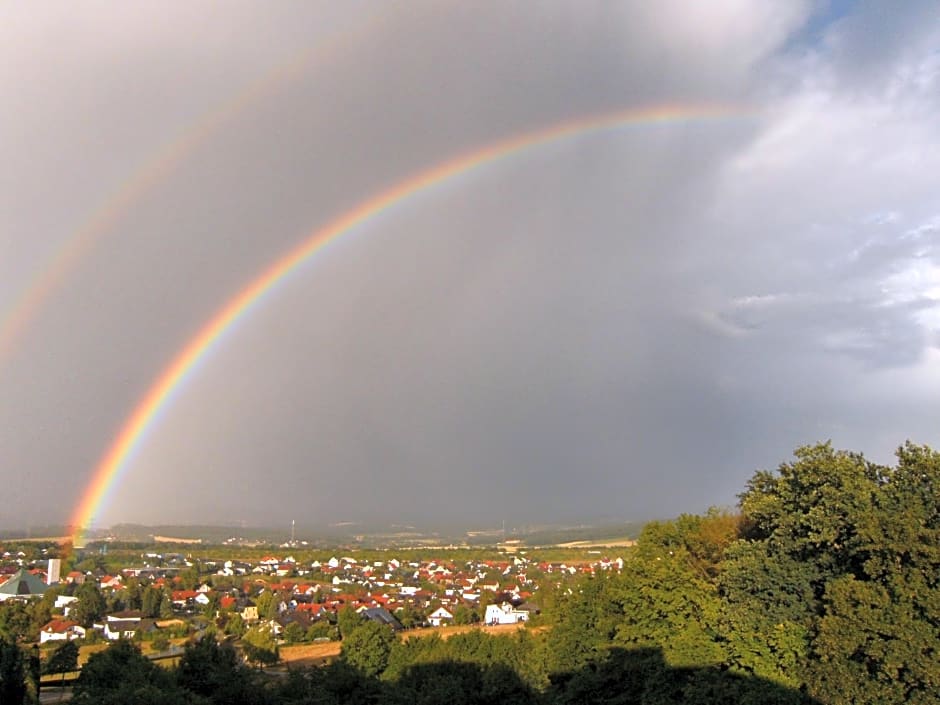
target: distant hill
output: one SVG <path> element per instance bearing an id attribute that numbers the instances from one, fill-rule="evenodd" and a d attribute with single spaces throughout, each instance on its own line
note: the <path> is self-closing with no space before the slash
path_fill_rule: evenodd
<path id="1" fill-rule="evenodd" d="M 298 546 L 321 547 L 347 545 L 368 548 L 392 546 L 402 547 L 423 545 L 486 546 L 510 540 L 524 546 L 548 546 L 574 542 L 622 541 L 637 538 L 643 522 L 626 522 L 570 526 L 548 524 L 498 529 L 455 527 L 420 527 L 411 525 L 343 522 L 319 527 L 305 525 L 293 528 L 294 544 Z M 291 528 L 201 525 L 144 525 L 127 523 L 112 526 L 108 535 L 115 541 L 149 543 L 157 541 L 170 542 L 175 538 L 181 543 L 232 544 L 261 544 L 282 545 L 291 542 Z"/>

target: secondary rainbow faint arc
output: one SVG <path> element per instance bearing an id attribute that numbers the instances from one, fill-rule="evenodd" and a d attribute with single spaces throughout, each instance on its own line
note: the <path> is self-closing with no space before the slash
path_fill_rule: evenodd
<path id="1" fill-rule="evenodd" d="M 363 33 L 377 26 L 390 12 L 373 13 L 354 30 L 338 34 L 310 47 L 305 47 L 258 79 L 250 83 L 229 100 L 201 115 L 195 123 L 188 125 L 173 138 L 148 156 L 135 170 L 77 230 L 38 267 L 38 273 L 15 296 L 5 311 L 0 312 L 0 372 L 21 333 L 35 317 L 45 302 L 79 261 L 148 193 L 166 180 L 183 161 L 228 121 L 298 77 L 316 58 L 323 60 L 347 41 L 359 38 Z"/>
<path id="2" fill-rule="evenodd" d="M 314 232 L 257 276 L 204 325 L 163 371 L 138 404 L 95 469 L 92 479 L 73 515 L 71 524 L 75 529 L 74 539 L 77 546 L 82 538 L 82 530 L 92 524 L 130 458 L 159 414 L 166 406 L 197 364 L 235 323 L 244 316 L 279 282 L 332 241 L 411 196 L 475 168 L 532 148 L 584 133 L 616 127 L 692 121 L 746 116 L 751 112 L 740 106 L 710 105 L 683 106 L 667 105 L 626 110 L 583 117 L 492 143 L 420 172 L 369 198 Z"/>

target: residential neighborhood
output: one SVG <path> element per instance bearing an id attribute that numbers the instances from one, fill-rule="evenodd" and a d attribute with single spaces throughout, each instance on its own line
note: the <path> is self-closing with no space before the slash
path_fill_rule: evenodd
<path id="1" fill-rule="evenodd" d="M 271 553 L 254 558 L 220 558 L 147 550 L 127 555 L 123 566 L 94 554 L 70 562 L 70 570 L 62 572 L 62 557 L 50 557 L 56 550 L 50 546 L 48 559 L 5 549 L 0 556 L 0 600 L 42 604 L 47 617 L 32 636 L 41 644 L 71 640 L 88 642 L 131 639 L 168 648 L 169 642 L 212 632 L 238 640 L 249 632 L 269 634 L 279 644 L 337 640 L 343 611 L 390 626 L 394 631 L 438 628 L 459 624 L 504 625 L 537 622 L 543 592 L 560 580 L 623 568 L 623 558 L 567 562 L 538 561 L 523 554 L 497 554 L 495 558 L 462 560 L 445 557 L 417 558 L 412 551 L 379 559 L 342 553 L 302 561 L 289 553 Z"/>

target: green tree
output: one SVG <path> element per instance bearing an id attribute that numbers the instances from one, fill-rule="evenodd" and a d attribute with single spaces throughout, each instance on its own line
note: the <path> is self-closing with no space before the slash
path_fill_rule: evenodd
<path id="1" fill-rule="evenodd" d="M 363 624 L 366 620 L 350 606 L 346 606 L 337 612 L 337 625 L 342 639 L 345 639 L 347 635 L 359 626 Z"/>
<path id="2" fill-rule="evenodd" d="M 811 641 L 822 605 L 817 601 L 815 586 L 823 579 L 819 567 L 772 549 L 762 542 L 742 542 L 729 549 L 724 571 L 720 580 L 720 589 L 723 596 L 719 629 L 725 641 L 730 665 L 736 670 L 791 687 L 797 687 L 804 683 Z"/>
<path id="3" fill-rule="evenodd" d="M 143 590 L 137 577 L 131 577 L 127 583 L 124 592 L 125 605 L 127 609 L 134 610 L 142 610 L 142 598 Z"/>
<path id="4" fill-rule="evenodd" d="M 153 618 L 159 617 L 161 612 L 161 605 L 164 595 L 163 589 L 148 584 L 141 592 L 139 601 L 141 611 L 146 617 Z"/>
<path id="5" fill-rule="evenodd" d="M 168 635 L 161 630 L 156 632 L 151 639 L 151 648 L 157 652 L 162 652 L 167 650 L 171 643 Z"/>
<path id="6" fill-rule="evenodd" d="M 671 666 L 684 667 L 719 665 L 724 661 L 725 653 L 717 638 L 717 628 L 721 602 L 717 590 L 695 567 L 684 549 L 677 548 L 672 554 L 649 560 L 632 560 L 625 565 L 623 575 L 609 579 L 607 593 L 617 615 L 612 642 L 631 647 L 659 647 L 665 659 Z"/>
<path id="7" fill-rule="evenodd" d="M 859 454 L 834 450 L 829 443 L 797 449 L 794 462 L 782 464 L 776 473 L 758 472 L 741 495 L 744 540 L 731 547 L 720 579 L 725 633 L 731 667 L 799 687 L 831 704 L 900 702 L 933 703 L 940 674 L 935 645 L 940 641 L 940 625 L 934 616 L 940 612 L 940 455 L 926 447 L 907 444 L 899 449 L 896 469 L 872 464 Z"/>
<path id="8" fill-rule="evenodd" d="M 31 647 L 27 659 L 27 673 L 26 677 L 27 695 L 27 699 L 31 702 L 38 703 L 40 698 L 42 667 L 41 658 L 38 644 L 34 643 Z"/>
<path id="9" fill-rule="evenodd" d="M 195 590 L 200 584 L 199 569 L 194 565 L 182 570 L 179 575 L 179 584 L 182 590 Z"/>
<path id="10" fill-rule="evenodd" d="M 824 599 L 825 608 L 813 646 L 811 689 L 821 698 L 836 705 L 850 702 L 865 705 L 886 702 L 927 703 L 936 701 L 937 685 L 940 681 L 940 664 L 935 655 L 940 639 L 940 542 L 940 453 L 909 443 L 897 450 L 898 466 L 883 479 L 874 498 L 874 519 L 857 522 L 860 547 L 852 571 L 827 583 Z"/>
<path id="11" fill-rule="evenodd" d="M 28 606 L 20 600 L 7 600 L 0 603 L 0 638 L 5 638 L 10 641 L 15 641 L 26 639 L 30 636 L 32 628 L 32 620 Z"/>
<path id="12" fill-rule="evenodd" d="M 71 607 L 70 616 L 88 629 L 94 622 L 102 619 L 106 609 L 106 600 L 98 588 L 93 582 L 84 582 L 76 591 L 75 595 L 78 599 Z"/>
<path id="13" fill-rule="evenodd" d="M 359 670 L 368 677 L 379 677 L 388 665 L 390 653 L 396 640 L 394 632 L 386 625 L 370 620 L 366 620 L 347 634 L 342 640 L 341 657 L 345 662 Z"/>
<path id="14" fill-rule="evenodd" d="M 22 705 L 25 701 L 27 693 L 26 678 L 26 659 L 21 649 L 13 640 L 0 636 L 0 702 L 4 705 Z"/>
<path id="15" fill-rule="evenodd" d="M 234 636 L 240 638 L 247 632 L 247 625 L 239 613 L 235 612 L 229 615 L 225 623 L 224 632 L 225 634 Z"/>
<path id="16" fill-rule="evenodd" d="M 248 630 L 242 638 L 242 646 L 246 659 L 262 668 L 266 665 L 273 665 L 279 661 L 279 649 L 271 630 L 265 627 L 259 626 Z"/>
<path id="17" fill-rule="evenodd" d="M 425 615 L 414 607 L 411 603 L 406 603 L 402 608 L 396 611 L 396 617 L 405 629 L 410 629 L 418 627 L 424 624 L 425 620 Z"/>
<path id="18" fill-rule="evenodd" d="M 31 601 L 28 606 L 28 610 L 30 617 L 29 636 L 30 640 L 38 640 L 41 628 L 50 621 L 54 604 L 56 599 L 56 591 L 48 590 L 39 601 Z"/>
<path id="19" fill-rule="evenodd" d="M 763 543 L 769 549 L 817 566 L 820 576 L 813 586 L 817 600 L 822 597 L 827 577 L 858 570 L 859 549 L 866 543 L 860 528 L 874 519 L 874 501 L 880 486 L 886 481 L 887 469 L 869 462 L 861 454 L 834 450 L 829 442 L 800 448 L 794 452 L 797 461 L 780 465 L 776 473 L 758 472 L 748 483 L 745 492 L 740 496 L 745 538 Z"/>
<path id="20" fill-rule="evenodd" d="M 171 591 L 167 588 L 164 588 L 159 606 L 159 617 L 163 619 L 169 619 L 174 616 Z"/>
<path id="21" fill-rule="evenodd" d="M 64 642 L 53 650 L 43 667 L 43 672 L 47 674 L 61 674 L 63 688 L 65 681 L 65 674 L 78 670 L 78 663 L 79 649 L 75 641 L 69 640 Z"/>
<path id="22" fill-rule="evenodd" d="M 258 610 L 258 615 L 260 619 L 274 619 L 277 615 L 277 607 L 276 596 L 270 590 L 264 589 L 254 600 Z"/>
<path id="23" fill-rule="evenodd" d="M 420 638 L 396 640 L 392 647 L 383 675 L 383 680 L 396 681 L 412 666 L 421 663 L 429 663 L 448 659 L 450 655 L 440 634 L 432 632 L 429 636 Z"/>
<path id="24" fill-rule="evenodd" d="M 325 619 L 321 619 L 310 625 L 306 632 L 306 641 L 313 641 L 319 638 L 326 638 L 334 641 L 338 636 L 338 632 L 337 627 Z"/>
<path id="25" fill-rule="evenodd" d="M 142 655 L 138 647 L 130 641 L 122 639 L 115 642 L 105 650 L 91 655 L 81 671 L 74 688 L 72 702 L 78 705 L 125 705 L 129 703 L 144 705 L 176 705 L 193 701 L 190 695 L 177 687 L 171 672 L 162 668 Z"/>
<path id="26" fill-rule="evenodd" d="M 248 671 L 240 662 L 237 654 L 231 644 L 220 644 L 212 637 L 205 636 L 186 647 L 178 667 L 177 676 L 178 683 L 187 690 L 220 705 L 234 703 L 249 705 L 260 700 L 262 694 L 252 680 Z"/>
<path id="27" fill-rule="evenodd" d="M 547 656 L 549 672 L 565 672 L 581 669 L 599 658 L 616 633 L 622 612 L 609 591 L 610 576 L 601 575 L 596 578 L 584 578 L 570 587 L 564 586 L 557 591 L 551 618 L 554 624 L 552 632 L 553 647 Z"/>
<path id="28" fill-rule="evenodd" d="M 283 635 L 285 640 L 288 644 L 294 644 L 299 643 L 305 639 L 305 630 L 298 622 L 291 622 L 285 627 Z"/>
<path id="29" fill-rule="evenodd" d="M 478 623 L 482 620 L 479 613 L 476 609 L 471 609 L 463 604 L 459 604 L 454 610 L 454 622 L 458 625 L 466 625 Z"/>

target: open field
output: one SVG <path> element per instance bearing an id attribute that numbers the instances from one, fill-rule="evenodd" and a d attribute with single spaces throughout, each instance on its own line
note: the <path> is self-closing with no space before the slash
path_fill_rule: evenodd
<path id="1" fill-rule="evenodd" d="M 558 548 L 605 548 L 628 547 L 632 547 L 636 545 L 636 540 L 625 537 L 619 538 L 599 540 L 594 541 L 584 540 L 566 542 L 557 545 Z"/>
<path id="2" fill-rule="evenodd" d="M 88 660 L 91 655 L 97 652 L 107 649 L 110 644 L 108 641 L 100 643 L 81 646 L 79 650 L 79 657 L 78 661 L 80 666 L 83 666 Z"/>
<path id="3" fill-rule="evenodd" d="M 320 665 L 338 656 L 340 652 L 341 642 L 337 641 L 330 642 L 282 646 L 279 651 L 281 662 L 292 666 L 305 666 Z"/>

